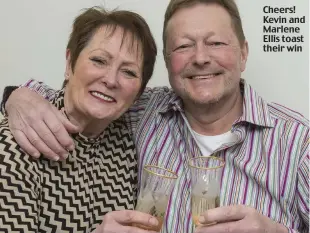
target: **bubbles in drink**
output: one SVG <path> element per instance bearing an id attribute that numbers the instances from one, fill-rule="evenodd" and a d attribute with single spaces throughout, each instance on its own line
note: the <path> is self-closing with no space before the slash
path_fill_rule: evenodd
<path id="1" fill-rule="evenodd" d="M 169 199 L 166 195 L 158 194 L 159 193 L 147 192 L 142 198 L 141 194 L 138 199 L 138 204 L 137 202 L 136 210 L 146 213 L 147 213 L 157 218 L 158 222 L 159 222 L 158 226 L 153 227 L 138 225 L 140 224 L 133 224 L 136 226 L 143 229 L 149 230 L 160 231 L 161 228 L 163 223 L 167 206 Z"/>
<path id="2" fill-rule="evenodd" d="M 219 196 L 213 196 L 197 195 L 193 194 L 192 197 L 191 206 L 192 204 L 192 216 L 193 222 L 197 227 L 199 224 L 199 220 L 198 222 L 199 217 L 201 214 L 209 209 L 215 208 L 220 206 L 220 200 Z"/>
<path id="3" fill-rule="evenodd" d="M 215 196 L 219 193 L 220 187 L 218 180 L 214 179 L 204 179 L 204 177 L 200 177 L 202 178 L 197 178 L 196 184 L 194 186 L 192 192 L 193 193 L 196 195 L 211 196 Z"/>
<path id="4" fill-rule="evenodd" d="M 219 200 L 220 191 L 221 177 L 223 169 L 225 162 L 215 154 L 214 155 L 208 156 L 194 157 L 190 159 L 189 163 L 191 174 L 191 194 L 192 198 L 191 202 L 192 208 L 192 219 L 195 225 L 195 226 L 200 225 L 198 220 L 201 214 L 202 214 L 209 209 L 215 208 L 220 205 Z M 216 223 L 209 223 L 203 225 L 210 225 Z"/>

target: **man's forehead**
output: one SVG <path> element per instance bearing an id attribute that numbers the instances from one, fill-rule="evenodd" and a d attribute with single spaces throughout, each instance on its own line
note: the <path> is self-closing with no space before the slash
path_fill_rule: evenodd
<path id="1" fill-rule="evenodd" d="M 231 20 L 230 15 L 225 8 L 217 4 L 197 4 L 192 6 L 186 7 L 179 9 L 174 13 L 169 21 L 181 20 L 185 21 L 189 18 L 194 19 L 215 20 L 219 20 L 217 19 L 222 18 L 222 20 Z"/>
<path id="2" fill-rule="evenodd" d="M 214 4 L 201 4 L 197 5 L 191 7 L 185 8 L 179 10 L 172 16 L 167 25 L 166 31 L 168 35 L 169 34 L 180 35 L 187 34 L 189 30 L 192 32 L 205 32 L 212 33 L 220 31 L 229 30 L 229 32 L 232 28 L 232 22 L 229 13 L 223 8 Z M 216 9 L 216 11 L 213 10 Z"/>

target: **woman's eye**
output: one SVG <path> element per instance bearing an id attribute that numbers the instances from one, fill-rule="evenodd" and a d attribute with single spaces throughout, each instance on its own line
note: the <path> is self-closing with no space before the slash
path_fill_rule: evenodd
<path id="1" fill-rule="evenodd" d="M 131 77 L 137 77 L 137 75 L 134 71 L 128 70 L 124 70 L 123 72 L 127 75 Z"/>
<path id="2" fill-rule="evenodd" d="M 103 65 L 107 63 L 106 62 L 104 59 L 100 58 L 91 58 L 92 61 L 99 65 Z"/>

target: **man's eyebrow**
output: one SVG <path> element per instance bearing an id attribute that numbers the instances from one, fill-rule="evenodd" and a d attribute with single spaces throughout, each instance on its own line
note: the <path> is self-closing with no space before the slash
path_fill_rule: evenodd
<path id="1" fill-rule="evenodd" d="M 193 35 L 191 35 L 187 33 L 186 33 L 182 36 L 180 37 L 183 38 L 184 38 L 192 40 L 193 39 Z M 214 36 L 216 33 L 213 31 L 211 31 L 207 33 L 206 36 L 209 37 Z"/>

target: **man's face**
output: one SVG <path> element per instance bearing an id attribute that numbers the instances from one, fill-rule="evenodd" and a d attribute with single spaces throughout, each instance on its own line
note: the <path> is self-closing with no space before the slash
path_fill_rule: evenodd
<path id="1" fill-rule="evenodd" d="M 244 71 L 248 52 L 246 43 L 241 47 L 232 26 L 230 15 L 225 9 L 218 5 L 214 4 L 197 4 L 190 7 L 178 10 L 172 17 L 168 23 L 167 27 L 166 54 L 166 64 L 169 74 L 170 84 L 177 94 L 183 99 L 185 106 L 189 104 L 207 105 L 215 103 L 222 99 L 230 96 L 239 91 L 239 85 L 241 74 Z"/>

